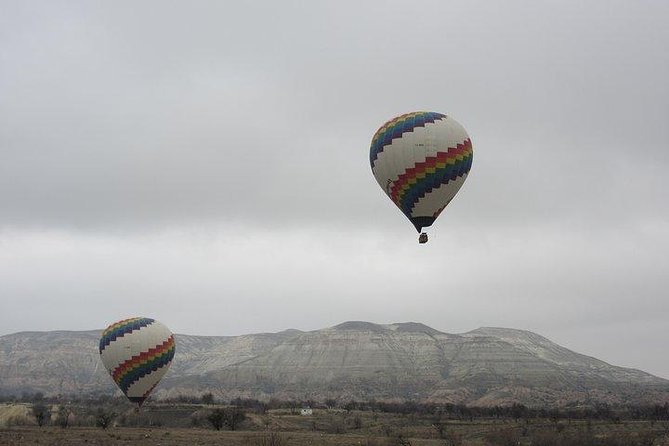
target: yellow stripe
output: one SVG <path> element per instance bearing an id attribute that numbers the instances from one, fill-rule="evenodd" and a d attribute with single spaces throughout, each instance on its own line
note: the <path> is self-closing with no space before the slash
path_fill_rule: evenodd
<path id="1" fill-rule="evenodd" d="M 127 370 L 124 374 L 119 376 L 119 382 L 124 377 L 133 371 L 144 366 L 153 361 L 159 357 L 169 353 L 173 348 L 174 347 L 169 348 L 163 352 L 150 357 L 144 361 L 139 363 L 135 366 Z"/>
<path id="2" fill-rule="evenodd" d="M 104 336 L 122 326 L 133 323 L 134 322 L 141 319 L 142 318 L 132 318 L 122 322 L 118 322 L 114 324 L 107 329 L 103 332 L 103 336 Z"/>
<path id="3" fill-rule="evenodd" d="M 373 139 L 372 143 L 375 143 L 380 135 L 384 133 L 388 129 L 400 123 L 419 115 L 424 114 L 424 112 L 413 112 L 394 119 L 390 121 L 378 130 Z"/>

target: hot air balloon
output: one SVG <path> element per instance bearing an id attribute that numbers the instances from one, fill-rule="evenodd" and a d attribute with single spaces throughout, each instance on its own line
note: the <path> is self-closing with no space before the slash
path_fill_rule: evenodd
<path id="1" fill-rule="evenodd" d="M 112 324 L 103 331 L 99 346 L 100 357 L 104 366 L 118 386 L 130 401 L 141 405 L 168 370 L 175 353 L 175 341 L 172 333 L 165 325 L 151 318 L 136 317 L 123 320 Z"/>
<path id="2" fill-rule="evenodd" d="M 421 233 L 422 228 L 430 226 L 454 197 L 464 182 L 472 165 L 473 153 L 471 140 L 463 127 L 449 116 L 434 112 L 413 112 L 395 117 L 379 128 L 373 137 L 370 149 L 370 162 L 373 174 L 383 190 L 412 223 L 420 234 L 419 243 L 427 243 L 427 233 Z"/>

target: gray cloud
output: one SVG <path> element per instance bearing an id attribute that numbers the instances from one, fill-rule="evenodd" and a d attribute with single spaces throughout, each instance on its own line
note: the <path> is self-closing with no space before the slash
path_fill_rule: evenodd
<path id="1" fill-rule="evenodd" d="M 669 242 L 668 118 L 669 104 L 668 6 L 662 2 L 424 2 L 412 8 L 404 2 L 271 2 L 247 4 L 92 3 L 4 2 L 0 16 L 0 307 L 0 334 L 24 329 L 93 328 L 130 313 L 152 314 L 182 333 L 230 334 L 292 327 L 310 329 L 352 318 L 387 322 L 414 319 L 447 331 L 466 331 L 480 325 L 504 325 L 535 330 L 579 351 L 669 376 L 669 362 L 656 359 L 667 331 L 665 252 Z M 376 186 L 368 165 L 368 145 L 377 126 L 397 114 L 418 108 L 450 113 L 469 130 L 476 156 L 470 178 L 434 228 L 430 245 L 418 247 L 412 227 Z"/>

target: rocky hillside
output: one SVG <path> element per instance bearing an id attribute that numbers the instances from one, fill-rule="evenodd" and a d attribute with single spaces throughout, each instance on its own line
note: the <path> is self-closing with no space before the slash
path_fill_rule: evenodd
<path id="1" fill-rule="evenodd" d="M 499 328 L 482 328 L 463 334 L 447 334 L 418 323 L 381 325 L 364 322 L 347 322 L 334 327 L 308 332 L 293 330 L 270 334 L 259 334 L 231 337 L 209 337 L 177 335 L 177 352 L 171 370 L 154 393 L 160 398 L 211 392 L 223 398 L 233 397 L 323 399 L 406 399 L 488 405 L 521 402 L 529 405 L 564 404 L 572 402 L 669 402 L 669 382 L 640 371 L 612 366 L 599 360 L 570 351 L 532 332 Z M 41 391 L 47 394 L 112 392 L 112 382 L 100 366 L 97 351 L 99 331 L 86 332 L 65 332 L 21 333 L 0 337 L 0 392 L 18 394 L 24 391 Z"/>

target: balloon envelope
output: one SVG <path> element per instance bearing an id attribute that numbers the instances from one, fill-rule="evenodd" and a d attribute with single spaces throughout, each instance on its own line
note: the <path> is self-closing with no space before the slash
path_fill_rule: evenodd
<path id="1" fill-rule="evenodd" d="M 167 327 L 154 319 L 142 317 L 136 317 L 116 322 L 103 331 L 99 346 L 102 363 L 113 379 L 129 400 L 141 405 L 168 370 L 175 353 L 175 343 L 173 335 Z"/>
<path id="2" fill-rule="evenodd" d="M 464 182 L 472 165 L 473 154 L 472 143 L 465 129 L 453 119 L 443 114 L 434 112 L 414 112 L 399 116 L 387 122 L 377 131 L 373 137 L 370 149 L 370 162 L 374 176 L 383 190 L 407 217 L 420 233 L 422 228 L 431 225 L 456 194 Z"/>

